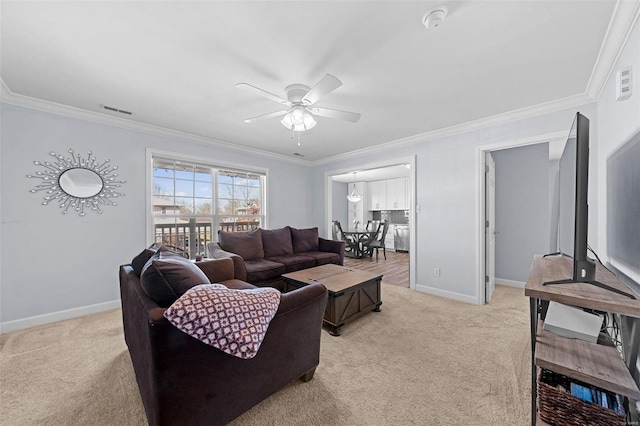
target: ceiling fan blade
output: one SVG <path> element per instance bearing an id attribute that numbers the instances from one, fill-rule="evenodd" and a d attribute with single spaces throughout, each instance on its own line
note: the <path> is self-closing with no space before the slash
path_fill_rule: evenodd
<path id="1" fill-rule="evenodd" d="M 286 105 L 290 106 L 291 105 L 289 101 L 281 97 L 249 84 L 245 83 L 237 83 L 235 87 L 249 90 L 257 94 L 277 102 Z"/>
<path id="2" fill-rule="evenodd" d="M 307 105 L 311 105 L 315 103 L 322 97 L 333 91 L 342 85 L 341 81 L 335 77 L 327 73 L 319 82 L 304 95 L 303 100 Z"/>
<path id="3" fill-rule="evenodd" d="M 289 110 L 281 110 L 283 111 L 279 111 L 266 114 L 251 118 L 243 120 L 244 123 L 252 123 L 258 120 L 264 119 L 273 118 L 285 115 L 288 111 Z"/>
<path id="4" fill-rule="evenodd" d="M 310 108 L 311 112 L 316 115 L 328 118 L 337 119 L 353 122 L 357 122 L 360 118 L 362 114 L 352 112 L 323 108 Z"/>

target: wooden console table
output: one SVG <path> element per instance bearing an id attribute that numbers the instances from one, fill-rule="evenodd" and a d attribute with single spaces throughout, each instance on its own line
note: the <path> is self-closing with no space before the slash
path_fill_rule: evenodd
<path id="1" fill-rule="evenodd" d="M 531 412 L 532 426 L 538 421 L 537 402 L 537 368 L 543 368 L 624 396 L 635 401 L 640 400 L 640 391 L 632 376 L 640 343 L 640 300 L 630 298 L 584 283 L 543 286 L 544 282 L 568 278 L 572 276 L 572 259 L 562 256 L 554 256 L 544 257 L 536 254 L 525 288 L 525 296 L 530 296 L 532 390 Z M 631 343 L 632 352 L 626 364 L 615 347 L 590 343 L 582 340 L 565 338 L 541 329 L 549 301 L 634 317 L 631 336 L 635 339 Z M 596 270 L 596 280 L 600 282 L 628 293 L 633 293 L 629 288 L 599 263 Z"/>

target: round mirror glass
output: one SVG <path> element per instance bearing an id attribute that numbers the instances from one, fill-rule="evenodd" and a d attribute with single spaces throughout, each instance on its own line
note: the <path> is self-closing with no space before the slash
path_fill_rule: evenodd
<path id="1" fill-rule="evenodd" d="M 97 173 L 91 170 L 83 168 L 72 168 L 62 173 L 59 178 L 59 185 L 63 191 L 72 196 L 79 198 L 87 198 L 92 197 L 100 193 L 103 188 L 103 181 Z"/>

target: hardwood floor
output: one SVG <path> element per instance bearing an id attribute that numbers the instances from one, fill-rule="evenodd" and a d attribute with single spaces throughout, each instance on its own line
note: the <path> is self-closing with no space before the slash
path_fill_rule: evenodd
<path id="1" fill-rule="evenodd" d="M 357 259 L 345 257 L 344 266 L 351 268 L 369 271 L 383 274 L 382 283 L 409 288 L 409 253 L 400 252 L 396 252 L 392 250 L 387 250 L 387 258 L 386 261 L 381 250 L 380 250 L 378 262 L 376 262 L 375 252 L 372 257 L 365 257 L 361 259 Z"/>

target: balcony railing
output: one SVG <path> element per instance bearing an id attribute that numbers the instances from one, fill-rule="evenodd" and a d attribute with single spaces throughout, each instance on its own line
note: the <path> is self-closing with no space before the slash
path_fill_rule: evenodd
<path id="1" fill-rule="evenodd" d="M 212 227 L 210 223 L 199 223 L 193 218 L 183 224 L 155 224 L 154 231 L 154 242 L 172 246 L 184 251 L 191 258 L 198 256 L 208 257 L 206 248 L 209 243 L 213 241 L 212 236 Z M 253 230 L 260 227 L 260 220 L 254 220 L 256 221 L 222 222 L 218 224 L 219 229 L 226 232 L 239 232 Z"/>

